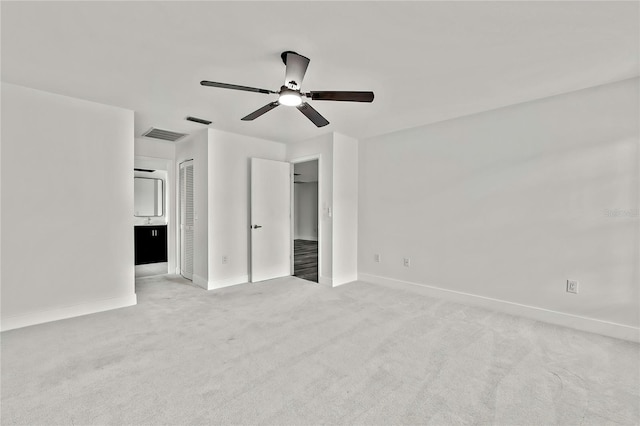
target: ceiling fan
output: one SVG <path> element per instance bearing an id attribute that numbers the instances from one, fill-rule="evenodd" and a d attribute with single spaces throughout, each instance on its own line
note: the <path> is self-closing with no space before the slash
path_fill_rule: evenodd
<path id="1" fill-rule="evenodd" d="M 251 121 L 281 105 L 294 106 L 319 128 L 325 126 L 330 123 L 307 102 L 303 101 L 303 97 L 315 100 L 362 102 L 372 102 L 374 98 L 374 93 L 370 91 L 321 91 L 301 92 L 301 85 L 309 63 L 310 59 L 292 51 L 285 51 L 280 55 L 286 67 L 285 74 L 285 82 L 278 92 L 270 90 L 204 80 L 200 84 L 204 86 L 238 90 L 267 94 L 279 94 L 278 100 L 271 102 L 246 116 L 241 119 L 245 121 Z"/>

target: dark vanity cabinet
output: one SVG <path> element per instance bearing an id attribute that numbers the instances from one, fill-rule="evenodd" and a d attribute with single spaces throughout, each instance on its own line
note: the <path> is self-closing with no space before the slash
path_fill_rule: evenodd
<path id="1" fill-rule="evenodd" d="M 155 226 L 135 226 L 135 265 L 162 262 L 166 262 L 168 257 L 167 254 L 167 225 L 159 225 Z"/>

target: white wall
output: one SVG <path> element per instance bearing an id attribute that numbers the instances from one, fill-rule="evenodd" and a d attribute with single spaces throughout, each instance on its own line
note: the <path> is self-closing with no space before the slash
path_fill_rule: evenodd
<path id="1" fill-rule="evenodd" d="M 358 226 L 358 140 L 334 132 L 333 137 L 333 260 L 333 286 L 339 285 L 357 280 Z"/>
<path id="2" fill-rule="evenodd" d="M 450 295 L 541 319 L 627 338 L 638 338 L 639 309 L 639 234 L 638 201 L 639 191 L 638 80 L 637 78 L 360 141 L 359 206 L 359 278 L 373 280 L 383 277 L 456 291 Z M 580 280 L 579 295 L 567 294 L 565 288 L 567 278 Z M 605 213 L 618 209 L 629 213 L 612 217 Z M 411 257 L 411 267 L 403 267 L 402 257 Z M 381 253 L 382 263 L 374 263 L 374 253 Z M 487 299 L 474 298 L 465 294 L 477 295 Z"/>
<path id="3" fill-rule="evenodd" d="M 136 167 L 160 170 L 166 170 L 167 174 L 167 185 L 165 186 L 166 198 L 165 196 L 166 204 L 165 223 L 167 224 L 168 238 L 168 269 L 170 273 L 177 273 L 177 268 L 178 260 L 177 255 L 178 251 L 177 238 L 177 175 L 175 157 L 176 159 L 176 143 L 146 138 L 136 138 L 134 146 L 135 159 L 134 163 Z M 152 223 L 155 223 L 156 218 L 152 218 Z M 134 219 L 135 223 L 139 223 L 138 221 Z"/>
<path id="4" fill-rule="evenodd" d="M 210 129 L 208 133 L 209 147 L 209 201 L 209 288 L 212 289 L 247 282 L 249 278 L 249 253 L 250 159 L 253 157 L 281 161 L 285 161 L 286 146 L 281 143 Z M 226 264 L 221 263 L 224 255 L 228 260 Z"/>
<path id="5" fill-rule="evenodd" d="M 317 241 L 318 237 L 318 182 L 294 183 L 294 238 L 311 241 Z"/>
<path id="6" fill-rule="evenodd" d="M 134 115 L 132 111 L 2 83 L 2 225 L 2 326 L 3 330 L 135 304 L 132 218 L 133 210 L 133 133 Z"/>
<path id="7" fill-rule="evenodd" d="M 307 140 L 287 145 L 286 155 L 287 161 L 294 161 L 319 156 L 319 198 L 321 214 L 319 220 L 319 282 L 325 284 L 332 284 L 332 261 L 333 233 L 332 218 L 329 213 L 333 208 L 333 133 L 329 133 Z"/>
<path id="8" fill-rule="evenodd" d="M 136 156 L 140 156 L 174 161 L 176 152 L 176 142 L 165 141 L 161 140 L 141 137 L 142 138 L 135 138 L 134 152 Z"/>
<path id="9" fill-rule="evenodd" d="M 208 176 L 210 171 L 208 161 L 208 142 L 207 129 L 199 131 L 176 143 L 176 176 L 178 176 L 177 168 L 181 162 L 192 159 L 194 171 L 194 244 L 193 275 L 193 283 L 204 288 L 208 288 L 209 260 L 208 237 Z"/>

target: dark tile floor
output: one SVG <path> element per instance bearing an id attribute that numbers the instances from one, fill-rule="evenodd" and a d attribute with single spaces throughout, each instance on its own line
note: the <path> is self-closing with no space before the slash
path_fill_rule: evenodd
<path id="1" fill-rule="evenodd" d="M 298 277 L 309 281 L 318 282 L 318 242 L 316 241 L 302 240 L 298 239 L 294 241 L 294 275 Z"/>

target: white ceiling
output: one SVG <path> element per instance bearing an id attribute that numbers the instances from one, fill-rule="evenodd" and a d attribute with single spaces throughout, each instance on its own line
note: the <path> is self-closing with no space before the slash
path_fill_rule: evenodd
<path id="1" fill-rule="evenodd" d="M 637 76 L 639 72 L 639 2 L 177 2 L 1 2 L 2 74 L 3 81 L 131 109 L 136 113 L 136 137 L 152 126 L 180 132 L 193 132 L 203 127 L 183 120 L 188 114 L 212 120 L 212 128 L 284 142 L 303 140 L 331 130 L 361 138 Z M 291 49 L 311 59 L 302 90 L 374 90 L 377 99 L 371 104 L 312 101 L 312 105 L 332 123 L 319 130 L 294 108 L 280 107 L 251 122 L 240 122 L 240 118 L 273 100 L 276 96 L 203 87 L 198 84 L 203 79 L 278 90 L 285 76 L 279 53 Z"/>
<path id="2" fill-rule="evenodd" d="M 146 157 L 135 156 L 134 159 L 134 168 L 146 169 L 155 170 L 166 171 L 171 170 L 172 162 L 163 159 Z"/>

